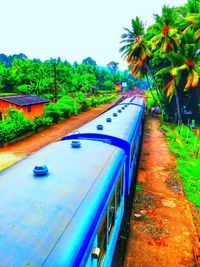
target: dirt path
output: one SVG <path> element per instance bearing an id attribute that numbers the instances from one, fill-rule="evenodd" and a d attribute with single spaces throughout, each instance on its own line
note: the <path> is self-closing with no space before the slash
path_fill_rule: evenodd
<path id="1" fill-rule="evenodd" d="M 194 260 L 193 247 L 199 245 L 189 203 L 186 199 L 181 181 L 175 170 L 176 166 L 176 161 L 174 156 L 169 152 L 166 140 L 163 134 L 159 128 L 159 120 L 154 117 L 148 117 L 145 127 L 142 151 L 138 176 L 138 182 L 142 187 L 142 192 L 136 193 L 131 218 L 130 231 L 126 256 L 124 267 L 156 267 L 160 266 L 171 267 L 189 267 L 194 266 Z"/>
<path id="2" fill-rule="evenodd" d="M 51 127 L 31 136 L 10 145 L 5 146 L 2 148 L 0 148 L 0 170 L 1 170 L 13 164 L 28 155 L 34 152 L 52 142 L 59 140 L 68 133 L 72 132 L 79 127 L 84 124 L 88 122 L 110 108 L 114 104 L 123 96 L 119 96 L 118 98 L 110 103 L 94 108 L 92 108 L 87 111 L 77 115 L 71 117 L 65 121 L 57 124 L 52 125 Z"/>

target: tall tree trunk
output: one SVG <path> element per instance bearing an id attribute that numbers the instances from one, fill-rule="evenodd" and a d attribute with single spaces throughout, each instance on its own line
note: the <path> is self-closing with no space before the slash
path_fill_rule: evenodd
<path id="1" fill-rule="evenodd" d="M 152 91 L 148 77 L 148 75 L 146 75 L 147 81 L 149 86 L 150 92 L 152 96 L 153 100 L 154 98 L 155 103 L 157 103 L 157 101 Z"/>
<path id="2" fill-rule="evenodd" d="M 155 77 L 151 70 L 146 63 L 147 72 L 148 71 L 150 73 L 153 80 L 155 84 L 155 88 L 157 92 L 157 93 L 160 103 L 162 103 L 162 97 L 159 90 L 158 85 L 156 81 Z"/>
<path id="3" fill-rule="evenodd" d="M 199 86 L 195 88 L 197 97 L 197 104 L 198 106 L 197 107 L 199 120 L 198 123 L 200 123 L 200 97 Z"/>
<path id="4" fill-rule="evenodd" d="M 164 113 L 166 112 L 165 107 L 165 106 L 162 101 L 162 96 L 159 89 L 157 82 L 154 75 L 148 65 L 146 64 L 147 71 L 149 72 L 155 84 L 155 87 L 159 101 L 161 103 L 159 103 L 161 107 L 161 108 L 164 112 Z"/>
<path id="5" fill-rule="evenodd" d="M 176 82 L 174 77 L 173 77 L 175 88 L 175 97 L 177 109 L 178 122 L 176 123 L 179 123 L 180 122 L 182 118 L 181 117 L 180 106 L 179 99 L 178 95 Z M 172 70 L 174 68 L 173 63 L 174 62 L 171 62 Z"/>
<path id="6" fill-rule="evenodd" d="M 57 101 L 57 95 L 58 91 L 57 80 L 57 74 L 56 67 L 56 63 L 54 63 L 54 86 L 55 100 L 55 104 Z"/>

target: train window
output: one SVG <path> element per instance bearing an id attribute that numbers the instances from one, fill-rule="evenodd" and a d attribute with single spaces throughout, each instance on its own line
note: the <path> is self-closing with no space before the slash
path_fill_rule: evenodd
<path id="1" fill-rule="evenodd" d="M 123 166 L 121 174 L 121 193 L 120 191 L 121 194 L 121 198 L 123 196 L 124 192 L 124 166 Z"/>
<path id="2" fill-rule="evenodd" d="M 132 162 L 134 158 L 135 146 L 136 148 L 135 143 L 134 140 L 131 148 L 131 162 Z"/>
<path id="3" fill-rule="evenodd" d="M 123 196 L 124 192 L 124 165 L 122 169 L 121 182 L 121 198 Z"/>
<path id="4" fill-rule="evenodd" d="M 120 205 L 121 199 L 123 195 L 123 190 L 124 190 L 123 186 L 124 172 L 124 168 L 123 166 L 120 176 L 119 175 L 118 179 L 116 187 L 116 213 Z"/>
<path id="5" fill-rule="evenodd" d="M 116 187 L 116 211 L 117 211 L 120 205 L 121 199 L 121 191 L 120 193 L 121 189 L 121 180 L 119 176 Z"/>
<path id="6" fill-rule="evenodd" d="M 107 214 L 105 214 L 103 218 L 102 222 L 98 231 L 98 247 L 100 250 L 100 254 L 98 258 L 98 267 L 103 265 L 103 262 L 106 254 L 107 244 Z"/>
<path id="7" fill-rule="evenodd" d="M 108 209 L 109 213 L 108 229 L 108 240 L 109 242 L 110 238 L 114 225 L 115 219 L 115 194 L 113 193 L 110 200 Z"/>

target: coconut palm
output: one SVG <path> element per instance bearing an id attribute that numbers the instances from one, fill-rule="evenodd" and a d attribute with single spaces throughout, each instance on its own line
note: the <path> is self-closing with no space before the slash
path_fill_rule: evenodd
<path id="1" fill-rule="evenodd" d="M 137 77 L 138 75 L 140 79 L 146 77 L 148 81 L 148 77 L 149 70 L 148 65 L 148 60 L 151 55 L 151 51 L 149 47 L 148 43 L 144 37 L 145 32 L 144 30 L 144 26 L 141 20 L 137 17 L 134 19 L 132 19 L 131 24 L 131 30 L 130 30 L 126 28 L 123 29 L 127 32 L 121 36 L 123 40 L 120 42 L 124 44 L 120 49 L 120 52 L 123 52 L 122 56 L 127 61 L 129 69 L 131 70 L 133 77 Z M 159 93 L 158 91 L 158 96 L 160 96 Z M 157 86 L 156 89 L 158 88 Z"/>
<path id="2" fill-rule="evenodd" d="M 167 72 L 171 74 L 171 80 L 165 85 L 164 90 L 167 90 L 167 96 L 171 96 L 174 93 L 175 89 L 175 82 L 177 85 L 182 84 L 183 84 L 184 88 L 185 91 L 191 88 L 196 88 L 198 96 L 198 90 L 197 88 L 199 84 L 200 68 L 200 61 L 198 53 L 198 49 L 199 45 L 195 39 L 195 37 L 194 30 L 188 29 L 186 33 L 184 34 L 183 35 L 181 43 L 179 49 L 178 53 L 172 52 L 171 55 L 172 59 L 175 63 L 174 62 L 175 66 L 174 68 L 169 67 L 163 69 L 158 72 L 157 71 L 157 75 L 162 74 Z"/>
<path id="3" fill-rule="evenodd" d="M 134 19 L 132 19 L 131 24 L 131 30 L 130 30 L 126 28 L 123 29 L 127 32 L 120 37 L 123 39 L 120 43 L 124 44 L 120 49 L 119 51 L 123 53 L 122 56 L 123 57 L 127 60 L 128 64 L 133 65 L 137 65 L 140 67 L 145 59 L 152 54 L 151 53 L 151 52 L 146 41 L 144 37 L 145 32 L 144 31 L 144 26 L 141 20 L 137 17 Z"/>
<path id="4" fill-rule="evenodd" d="M 196 40 L 199 40 L 200 38 L 200 15 L 199 17 L 200 9 L 200 4 L 198 0 L 189 0 L 187 4 L 183 7 L 184 11 L 184 17 L 181 16 L 179 20 L 178 19 L 176 24 L 179 29 L 183 31 L 183 35 L 184 34 L 189 30 L 194 30 L 194 35 Z"/>
<path id="5" fill-rule="evenodd" d="M 160 46 L 160 55 L 165 54 L 170 54 L 173 52 L 177 51 L 181 40 L 181 36 L 178 32 L 178 29 L 174 27 L 175 24 L 178 18 L 178 16 L 174 8 L 171 8 L 165 5 L 162 9 L 162 14 L 161 16 L 157 15 L 155 15 L 156 19 L 156 23 L 154 24 L 154 28 L 153 28 L 155 35 L 150 41 L 152 45 L 152 47 L 156 47 Z M 168 85 L 168 91 L 171 91 L 175 93 L 175 97 L 176 101 L 177 109 L 178 120 L 180 121 L 181 120 L 181 116 L 179 100 L 176 84 L 176 81 L 173 79 Z M 171 68 L 173 68 L 173 61 L 171 61 Z"/>

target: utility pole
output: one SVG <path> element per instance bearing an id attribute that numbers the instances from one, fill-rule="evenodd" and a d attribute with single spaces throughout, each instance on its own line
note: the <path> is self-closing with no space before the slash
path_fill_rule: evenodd
<path id="1" fill-rule="evenodd" d="M 56 61 L 54 64 L 54 92 L 55 104 L 57 101 L 58 88 L 57 79 L 57 74 L 56 65 Z"/>

